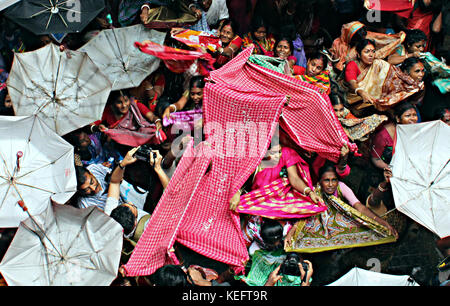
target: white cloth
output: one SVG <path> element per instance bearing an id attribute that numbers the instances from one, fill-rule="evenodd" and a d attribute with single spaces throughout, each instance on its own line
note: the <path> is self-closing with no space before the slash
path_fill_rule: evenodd
<path id="1" fill-rule="evenodd" d="M 226 5 L 226 0 L 212 0 L 212 3 L 206 14 L 207 21 L 209 26 L 215 25 L 220 20 L 229 18 L 229 14 L 228 9 Z"/>

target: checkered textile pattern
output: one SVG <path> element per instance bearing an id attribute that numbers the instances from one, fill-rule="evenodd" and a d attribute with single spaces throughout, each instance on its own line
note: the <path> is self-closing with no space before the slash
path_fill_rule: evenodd
<path id="1" fill-rule="evenodd" d="M 153 213 L 130 258 L 124 268 L 128 276 L 149 275 L 159 268 L 167 263 L 171 263 L 172 256 L 169 255 L 169 251 L 174 244 L 177 231 L 180 226 L 189 207 L 191 197 L 196 194 L 200 182 L 211 160 L 206 156 L 195 157 L 193 143 L 193 141 L 191 141 L 177 167 L 173 176 Z M 201 145 L 199 145 L 198 150 L 201 150 Z"/>
<path id="2" fill-rule="evenodd" d="M 215 61 L 209 53 L 205 53 L 198 51 L 192 51 L 169 47 L 165 46 L 149 41 L 144 41 L 143 43 L 135 42 L 135 47 L 139 48 L 141 52 L 143 52 L 152 55 L 161 59 L 169 70 L 176 73 L 182 73 L 189 69 L 194 62 L 198 60 L 210 69 Z"/>
<path id="3" fill-rule="evenodd" d="M 319 93 L 316 86 L 266 68 L 246 62 L 252 53 L 252 47 L 243 50 L 237 57 L 221 68 L 210 73 L 209 79 L 217 83 L 228 84 L 243 89 L 268 94 L 275 94 L 288 96 L 288 105 L 283 107 L 280 125 L 299 146 L 306 150 L 316 152 L 323 157 L 334 162 L 338 161 L 341 148 L 346 142 L 351 152 L 357 152 L 357 144 L 350 143 L 334 111 L 327 95 Z M 259 103 L 258 109 L 264 109 L 263 103 Z"/>
<path id="4" fill-rule="evenodd" d="M 229 210 L 229 200 L 244 183 L 261 161 L 272 137 L 286 97 L 278 94 L 262 93 L 251 90 L 244 90 L 222 84 L 209 84 L 205 85 L 203 102 L 206 140 L 193 149 L 192 145 L 185 152 L 172 178 L 154 212 L 129 261 L 124 267 L 128 276 L 149 275 L 164 264 L 177 262 L 173 252 L 169 251 L 176 241 L 198 253 L 207 257 L 230 265 L 238 272 L 243 270 L 244 262 L 248 260 L 248 253 L 240 227 L 239 215 Z M 259 108 L 261 104 L 265 105 L 264 109 Z"/>

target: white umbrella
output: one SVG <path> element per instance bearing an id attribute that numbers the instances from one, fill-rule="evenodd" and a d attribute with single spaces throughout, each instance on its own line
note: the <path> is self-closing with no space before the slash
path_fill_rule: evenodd
<path id="1" fill-rule="evenodd" d="M 440 120 L 423 123 L 406 125 L 398 125 L 396 133 L 397 141 L 394 154 L 391 162 L 392 174 L 391 182 L 395 204 L 397 209 L 442 238 L 450 235 L 450 127 Z"/>
<path id="2" fill-rule="evenodd" d="M 15 54 L 13 63 L 7 83 L 13 106 L 16 115 L 25 116 L 37 114 L 55 131 L 61 136 L 100 119 L 111 90 L 111 83 L 93 62 L 86 53 L 68 50 L 64 52 L 60 51 L 59 47 L 51 43 L 46 46 L 34 51 Z"/>
<path id="3" fill-rule="evenodd" d="M 74 285 L 107 286 L 117 277 L 123 239 L 123 229 L 119 224 L 94 206 L 83 209 L 79 209 L 68 205 L 51 204 L 46 211 L 39 215 L 31 217 L 22 222 L 0 265 L 0 271 L 9 286 L 59 286 Z"/>
<path id="4" fill-rule="evenodd" d="M 327 286 L 419 286 L 410 276 L 404 275 L 396 275 L 386 274 L 354 267 L 350 271 L 340 278 Z"/>
<path id="5" fill-rule="evenodd" d="M 157 57 L 146 54 L 142 52 L 134 46 L 134 43 L 149 40 L 159 44 L 163 43 L 166 33 L 156 31 L 145 28 L 141 23 L 133 26 L 103 30 L 78 50 L 86 52 L 98 67 L 102 70 L 112 83 L 112 91 L 117 90 L 136 87 L 140 85 L 145 78 L 158 68 L 160 61 Z"/>
<path id="6" fill-rule="evenodd" d="M 37 116 L 0 116 L 0 228 L 7 227 L 17 227 L 22 220 L 29 216 L 17 205 L 18 201 L 23 201 L 29 208 L 30 214 L 39 214 L 48 206 L 48 202 L 51 197 L 55 202 L 63 204 L 76 192 L 76 178 L 74 164 L 74 150 L 72 146 L 55 133 Z"/>
<path id="7" fill-rule="evenodd" d="M 3 0 L 1 1 L 0 2 L 0 11 L 1 11 L 14 4 L 20 1 L 21 0 Z"/>

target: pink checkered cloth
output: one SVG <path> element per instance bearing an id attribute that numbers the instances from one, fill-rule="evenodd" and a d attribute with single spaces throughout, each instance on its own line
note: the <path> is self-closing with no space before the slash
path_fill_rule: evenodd
<path id="1" fill-rule="evenodd" d="M 232 85 L 243 90 L 252 90 L 263 93 L 290 96 L 288 106 L 284 107 L 281 116 L 280 125 L 299 146 L 306 150 L 316 152 L 323 157 L 334 162 L 338 161 L 341 148 L 346 142 L 352 152 L 357 152 L 357 144 L 350 143 L 333 109 L 328 96 L 318 92 L 317 88 L 313 85 L 294 78 L 246 61 L 252 53 L 252 47 L 245 49 L 235 58 L 226 65 L 219 69 L 211 72 L 209 79 L 217 83 Z M 260 103 L 259 109 L 263 108 Z"/>
<path id="2" fill-rule="evenodd" d="M 286 99 L 283 95 L 238 89 L 224 84 L 213 84 L 209 83 L 205 85 L 203 105 L 205 125 L 206 141 L 193 148 L 192 143 L 185 152 L 134 251 L 124 268 L 127 276 L 149 275 L 163 265 L 178 262 L 172 248 L 176 241 L 202 255 L 229 265 L 238 273 L 244 269 L 244 264 L 248 259 L 248 253 L 240 227 L 239 215 L 229 210 L 229 200 L 243 184 L 262 160 L 276 127 L 277 122 Z"/>

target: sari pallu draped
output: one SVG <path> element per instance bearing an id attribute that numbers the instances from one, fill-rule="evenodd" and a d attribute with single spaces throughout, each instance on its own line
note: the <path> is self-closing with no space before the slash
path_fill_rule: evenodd
<path id="1" fill-rule="evenodd" d="M 306 75 L 307 74 L 299 75 L 294 75 L 294 77 L 300 80 L 311 84 L 316 86 L 322 90 L 323 90 L 325 94 L 329 95 L 331 91 L 330 79 L 329 72 L 327 71 L 323 71 L 323 72 L 316 76 L 311 77 Z"/>
<path id="2" fill-rule="evenodd" d="M 164 132 L 160 131 L 157 132 L 155 124 L 147 121 L 140 112 L 136 104 L 133 99 L 130 99 L 130 109 L 124 117 L 113 126 L 112 126 L 104 133 L 120 144 L 134 147 L 142 145 L 147 143 L 152 144 L 158 144 L 164 140 L 165 134 L 158 134 Z"/>
<path id="3" fill-rule="evenodd" d="M 328 209 L 320 214 L 299 221 L 292 240 L 288 243 L 287 252 L 296 251 L 294 252 L 309 253 L 321 252 L 338 249 L 360 247 L 377 245 L 396 241 L 395 237 L 390 234 L 388 229 L 362 213 L 343 201 L 343 196 L 338 186 L 338 196 L 331 195 L 327 195 L 321 192 L 321 188 L 319 186 L 315 191 L 325 199 Z"/>
<path id="4" fill-rule="evenodd" d="M 197 109 L 196 109 L 185 111 L 176 112 L 171 114 L 169 119 L 168 120 L 165 116 L 163 119 L 163 125 L 165 126 L 174 125 L 178 128 L 182 129 L 183 130 L 193 130 L 194 128 L 195 121 L 199 120 L 202 118 L 202 114 L 203 112 L 201 108 Z"/>
<path id="5" fill-rule="evenodd" d="M 357 118 L 351 115 L 350 111 L 344 107 L 344 118 L 338 118 L 344 130 L 351 141 L 366 141 L 369 137 L 370 133 L 374 132 L 379 125 L 384 122 L 388 120 L 388 116 L 382 115 L 374 114 L 370 116 L 362 118 Z"/>
<path id="6" fill-rule="evenodd" d="M 236 209 L 237 213 L 244 213 L 254 215 L 258 215 L 266 218 L 275 219 L 302 218 L 310 217 L 327 209 L 326 205 L 322 203 L 316 204 L 312 202 L 310 198 L 297 191 L 292 187 L 287 178 L 281 178 L 261 188 L 254 190 L 241 196 L 239 204 Z"/>
<path id="7" fill-rule="evenodd" d="M 268 34 L 266 38 L 261 42 L 257 41 L 258 40 L 253 39 L 253 36 L 251 32 L 250 32 L 243 36 L 243 47 L 246 48 L 252 45 L 254 46 L 254 48 L 252 54 L 256 54 L 269 56 L 273 56 L 273 48 L 274 50 L 276 40 L 272 34 Z"/>
<path id="8" fill-rule="evenodd" d="M 375 59 L 372 65 L 361 72 L 357 79 L 357 88 L 360 88 L 367 92 L 377 100 L 373 105 L 378 111 L 384 111 L 391 108 L 401 101 L 424 89 L 424 83 L 415 81 L 408 75 L 402 72 L 398 67 L 394 66 L 383 60 Z M 373 104 L 367 103 L 357 103 L 362 101 L 362 98 L 349 90 L 347 97 L 348 103 L 357 109 L 360 109 L 371 106 Z M 345 83 L 343 87 L 347 87 Z"/>

